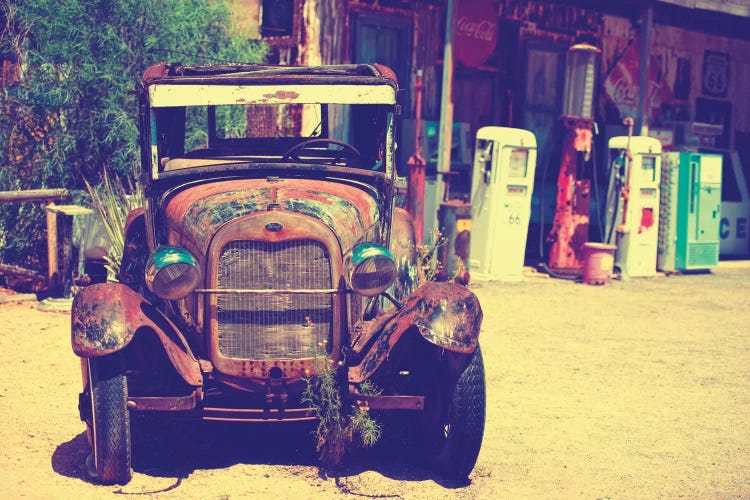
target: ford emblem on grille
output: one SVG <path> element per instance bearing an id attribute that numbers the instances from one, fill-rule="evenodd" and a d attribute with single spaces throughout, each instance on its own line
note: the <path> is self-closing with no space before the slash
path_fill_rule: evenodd
<path id="1" fill-rule="evenodd" d="M 279 223 L 275 222 L 272 222 L 265 225 L 265 229 L 272 232 L 278 232 L 282 230 L 283 229 L 283 225 Z"/>

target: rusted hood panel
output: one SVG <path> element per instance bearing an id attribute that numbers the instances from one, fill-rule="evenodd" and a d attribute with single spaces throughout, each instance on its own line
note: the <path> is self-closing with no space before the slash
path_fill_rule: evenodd
<path id="1" fill-rule="evenodd" d="M 402 308 L 393 314 L 384 315 L 365 327 L 373 328 L 373 334 L 368 338 L 375 338 L 374 342 L 364 354 L 361 362 L 350 369 L 349 378 L 350 382 L 359 383 L 368 379 L 382 363 L 406 331 L 415 327 L 428 342 L 453 352 L 470 354 L 476 349 L 483 316 L 480 304 L 476 296 L 464 286 L 453 283 L 437 282 L 429 282 L 418 288 Z"/>
<path id="2" fill-rule="evenodd" d="M 296 212 L 319 220 L 334 231 L 338 236 L 343 252 L 347 251 L 362 235 L 378 221 L 380 216 L 377 201 L 365 191 L 354 186 L 328 181 L 295 179 L 289 180 L 246 179 L 226 181 L 190 187 L 178 193 L 169 200 L 166 209 L 167 220 L 170 227 L 190 242 L 194 248 L 202 250 L 205 254 L 210 239 L 220 226 L 236 218 L 271 209 L 275 206 L 282 210 Z"/>

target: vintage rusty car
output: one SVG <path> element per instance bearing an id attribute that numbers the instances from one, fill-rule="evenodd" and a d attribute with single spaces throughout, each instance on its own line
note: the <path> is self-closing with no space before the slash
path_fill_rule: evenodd
<path id="1" fill-rule="evenodd" d="M 93 450 L 86 463 L 90 474 L 101 483 L 127 483 L 131 478 L 131 422 L 136 413 L 235 422 L 315 421 L 319 414 L 301 395 L 320 371 L 320 356 L 337 370 L 341 396 L 354 407 L 415 422 L 428 463 L 446 477 L 466 478 L 475 465 L 483 437 L 485 417 L 484 369 L 478 338 L 483 314 L 476 296 L 461 284 L 418 280 L 413 224 L 406 211 L 396 207 L 398 177 L 395 164 L 398 83 L 392 70 L 378 65 L 339 65 L 311 67 L 252 65 L 190 66 L 162 63 L 149 67 L 139 85 L 143 207 L 130 213 L 125 228 L 125 247 L 117 280 L 82 288 L 75 297 L 72 310 L 72 348 L 82 362 L 83 388 L 78 405 Z M 378 390 L 362 391 L 364 383 Z"/>

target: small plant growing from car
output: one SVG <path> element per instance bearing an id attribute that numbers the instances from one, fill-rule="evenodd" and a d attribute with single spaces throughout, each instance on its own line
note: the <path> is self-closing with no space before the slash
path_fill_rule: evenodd
<path id="1" fill-rule="evenodd" d="M 307 384 L 302 397 L 303 403 L 307 403 L 314 409 L 319 420 L 315 433 L 316 447 L 323 467 L 329 469 L 337 467 L 341 462 L 345 454 L 354 447 L 372 447 L 381 437 L 381 427 L 366 411 L 355 403 L 345 404 L 342 398 L 342 387 L 347 387 L 348 381 L 342 380 L 340 366 L 331 361 L 323 348 L 323 352 L 317 352 L 315 358 L 318 371 L 317 376 L 305 379 Z M 372 383 L 366 382 L 359 386 L 359 392 L 364 395 L 374 395 L 379 393 Z"/>
<path id="2" fill-rule="evenodd" d="M 436 281 L 442 271 L 442 264 L 439 259 L 439 248 L 446 244 L 446 240 L 441 231 L 434 229 L 431 243 L 425 243 L 421 245 L 417 245 L 417 259 L 418 271 L 420 282 L 431 281 Z"/>

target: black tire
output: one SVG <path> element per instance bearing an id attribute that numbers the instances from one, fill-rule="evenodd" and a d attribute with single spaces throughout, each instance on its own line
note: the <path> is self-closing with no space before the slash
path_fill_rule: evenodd
<path id="1" fill-rule="evenodd" d="M 445 398 L 438 398 L 438 404 L 443 407 L 437 409 L 441 415 L 438 429 L 428 430 L 433 454 L 430 458 L 432 465 L 447 479 L 466 480 L 476 463 L 481 446 L 484 432 L 486 400 L 485 377 L 481 351 L 478 345 L 469 362 L 460 374 L 455 384 L 449 384 L 448 391 L 443 392 Z"/>
<path id="2" fill-rule="evenodd" d="M 92 432 L 92 459 L 88 465 L 96 481 L 105 484 L 126 484 L 132 479 L 131 458 L 131 441 L 129 412 L 127 408 L 127 383 L 120 357 L 116 354 L 99 358 L 88 359 L 88 371 L 89 393 L 91 404 L 91 421 L 87 422 Z"/>

